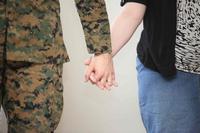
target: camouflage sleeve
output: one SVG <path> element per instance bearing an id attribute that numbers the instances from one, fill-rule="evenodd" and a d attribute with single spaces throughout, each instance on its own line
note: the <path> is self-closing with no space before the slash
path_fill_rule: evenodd
<path id="1" fill-rule="evenodd" d="M 75 0 L 77 9 L 80 17 L 84 32 L 87 46 L 89 53 L 94 53 L 98 54 L 107 53 L 111 53 L 112 48 L 111 47 L 110 30 L 107 12 L 106 11 L 106 6 L 104 0 Z"/>

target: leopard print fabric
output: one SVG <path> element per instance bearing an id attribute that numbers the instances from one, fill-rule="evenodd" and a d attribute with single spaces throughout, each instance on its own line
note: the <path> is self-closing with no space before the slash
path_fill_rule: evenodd
<path id="1" fill-rule="evenodd" d="M 176 44 L 175 48 L 176 62 L 175 64 L 177 69 L 180 70 L 188 72 L 200 74 L 200 1 L 198 0 L 177 0 L 177 27 Z"/>

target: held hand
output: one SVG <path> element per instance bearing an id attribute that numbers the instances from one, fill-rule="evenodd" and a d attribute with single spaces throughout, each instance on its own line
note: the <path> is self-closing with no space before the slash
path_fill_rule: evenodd
<path id="1" fill-rule="evenodd" d="M 111 54 L 105 53 L 107 54 L 95 55 L 95 56 L 90 58 L 85 61 L 85 65 L 87 66 L 85 74 L 85 80 L 86 82 L 90 81 L 92 84 L 96 84 L 99 88 L 104 89 L 108 89 L 112 86 L 117 86 L 117 84 L 115 80 L 115 75 L 114 71 L 112 58 Z"/>

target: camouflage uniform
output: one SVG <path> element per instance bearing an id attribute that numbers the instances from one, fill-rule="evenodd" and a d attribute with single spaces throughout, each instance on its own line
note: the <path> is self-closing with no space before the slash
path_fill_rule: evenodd
<path id="1" fill-rule="evenodd" d="M 62 113 L 63 105 L 63 92 L 62 75 L 63 65 L 59 64 L 51 63 L 38 63 L 15 61 L 17 62 L 11 61 L 7 61 L 6 67 L 3 72 L 3 80 L 1 81 L 2 97 L 2 104 L 6 114 L 8 122 L 8 133 L 50 133 L 54 131 L 58 124 Z"/>
<path id="2" fill-rule="evenodd" d="M 60 5 L 59 0 L 0 0 L 0 97 L 0 101 L 5 111 L 8 122 L 8 133 L 49 133 L 54 131 L 58 124 L 62 113 L 63 105 L 63 90 L 62 77 L 63 63 L 70 61 L 64 44 L 60 19 Z M 110 53 L 111 51 L 109 27 L 109 24 L 104 0 L 75 0 L 83 28 L 89 53 Z"/>

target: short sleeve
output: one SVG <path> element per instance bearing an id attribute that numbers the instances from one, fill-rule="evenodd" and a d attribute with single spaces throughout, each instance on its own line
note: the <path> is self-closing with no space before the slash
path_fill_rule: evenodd
<path id="1" fill-rule="evenodd" d="M 149 0 L 121 0 L 121 4 L 119 5 L 123 6 L 127 3 L 129 2 L 133 2 L 140 3 L 146 5 L 147 5 L 147 1 Z"/>

